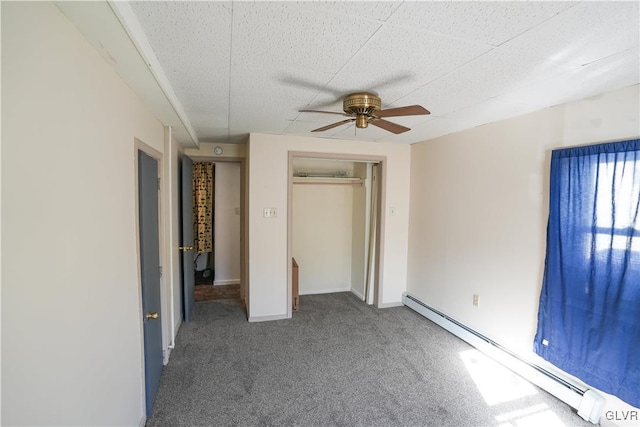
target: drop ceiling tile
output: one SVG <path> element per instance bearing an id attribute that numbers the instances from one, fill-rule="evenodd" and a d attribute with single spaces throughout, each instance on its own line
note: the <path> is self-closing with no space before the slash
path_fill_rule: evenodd
<path id="1" fill-rule="evenodd" d="M 342 127 L 339 127 L 322 132 L 310 132 L 313 130 L 318 128 L 323 125 L 313 122 L 309 122 L 298 120 L 294 121 L 287 128 L 284 133 L 288 134 L 303 135 L 303 136 L 327 138 L 332 137 L 344 130 Z"/>
<path id="2" fill-rule="evenodd" d="M 168 77 L 173 75 L 172 86 L 178 87 L 188 82 L 198 81 L 202 79 L 220 82 L 228 81 L 228 66 L 231 50 L 231 2 L 131 2 L 131 5 L 146 36 Z M 217 71 L 212 77 L 212 68 Z M 216 79 L 214 75 L 223 76 Z M 220 66 L 222 60 L 224 66 Z"/>
<path id="3" fill-rule="evenodd" d="M 281 133 L 288 127 L 291 122 L 287 114 L 280 109 L 260 108 L 260 106 L 256 106 L 256 99 L 248 97 L 246 98 L 238 98 L 231 104 L 229 114 L 229 128 L 241 129 L 250 126 L 252 132 L 277 133 Z"/>
<path id="4" fill-rule="evenodd" d="M 131 6 L 163 70 L 195 129 L 200 132 L 200 127 L 213 126 L 228 126 L 229 65 L 231 50 L 231 2 L 131 2 Z"/>
<path id="5" fill-rule="evenodd" d="M 187 115 L 192 125 L 193 126 L 198 129 L 215 127 L 213 128 L 227 128 L 229 118 L 227 109 L 214 110 L 208 109 L 206 111 L 202 109 L 190 111 L 191 110 L 186 110 Z"/>
<path id="6" fill-rule="evenodd" d="M 391 107 L 397 107 L 405 105 L 421 105 L 431 112 L 430 118 L 443 116 L 454 111 L 456 111 L 479 102 L 485 98 L 468 92 L 453 85 L 446 87 L 438 87 L 433 84 L 429 84 L 418 89 L 395 102 Z"/>
<path id="7" fill-rule="evenodd" d="M 245 98 L 250 97 L 254 98 L 259 107 L 273 110 L 274 106 L 281 107 L 296 112 L 291 118 L 296 116 L 298 110 L 306 108 L 322 88 L 329 82 L 334 75 L 310 70 L 289 70 L 285 73 L 280 69 L 263 68 L 257 69 L 248 67 L 240 69 L 235 73 L 231 86 L 230 98 L 232 104 L 236 98 Z M 304 79 L 291 79 L 290 75 L 297 75 L 304 76 Z"/>
<path id="8" fill-rule="evenodd" d="M 640 47 L 635 47 L 628 50 L 607 57 L 594 62 L 583 68 L 626 76 L 636 77 L 636 81 L 640 82 Z"/>
<path id="9" fill-rule="evenodd" d="M 228 126 L 228 104 L 227 97 L 221 97 L 216 94 L 214 90 L 207 89 L 200 92 L 191 90 L 189 91 L 180 91 L 180 101 L 183 106 L 186 113 L 192 126 L 209 125 L 213 123 L 217 126 Z"/>
<path id="10" fill-rule="evenodd" d="M 420 133 L 415 136 L 420 136 L 423 141 L 465 130 L 470 127 L 462 121 L 443 118 L 437 118 L 432 121 L 425 123 L 415 130 Z"/>
<path id="11" fill-rule="evenodd" d="M 372 125 L 370 125 L 366 128 L 362 129 L 355 128 L 357 127 L 351 124 L 348 128 L 343 130 L 335 135 L 337 138 L 351 140 L 377 141 L 378 140 L 387 137 L 389 137 L 394 134 Z"/>
<path id="12" fill-rule="evenodd" d="M 218 108 L 222 108 L 226 109 L 228 105 L 227 95 L 221 96 L 215 91 L 215 87 L 209 87 L 207 86 L 198 91 L 194 89 L 184 90 L 180 90 L 180 98 L 188 110 L 195 111 L 211 112 L 211 110 Z"/>
<path id="13" fill-rule="evenodd" d="M 336 15 L 344 15 L 366 19 L 385 21 L 397 10 L 400 5 L 398 2 L 390 1 L 317 1 L 315 2 L 307 2 L 305 8 L 311 13 L 318 13 L 323 14 L 327 12 Z"/>
<path id="14" fill-rule="evenodd" d="M 465 124 L 460 121 L 453 120 L 436 117 L 434 117 L 424 123 L 403 134 L 386 137 L 381 139 L 382 142 L 392 142 L 407 143 L 411 144 L 425 141 L 444 135 L 457 132 L 465 129 Z"/>
<path id="15" fill-rule="evenodd" d="M 333 114 L 326 114 L 311 112 L 302 112 L 297 114 L 296 120 L 306 122 L 315 123 L 317 128 L 318 127 L 347 119 L 350 118 L 343 115 Z M 326 111 L 342 112 L 341 109 L 331 110 L 327 109 Z"/>
<path id="16" fill-rule="evenodd" d="M 571 71 L 554 77 L 501 95 L 499 99 L 507 101 L 518 101 L 544 108 L 582 99 L 635 84 L 639 82 L 637 73 L 625 76 L 618 74 L 587 70 Z"/>
<path id="17" fill-rule="evenodd" d="M 332 90 L 329 85 L 335 75 L 333 74 L 320 72 L 315 70 L 303 69 L 289 69 L 285 70 L 279 69 L 274 72 L 275 80 L 279 83 L 285 85 L 292 90 L 296 89 L 316 94 L 327 93 L 331 94 L 335 99 L 341 98 L 342 94 Z M 334 102 L 329 103 L 324 106 L 328 106 Z M 308 107 L 311 101 L 309 101 L 306 106 Z"/>
<path id="18" fill-rule="evenodd" d="M 489 123 L 503 120 L 531 112 L 539 108 L 532 104 L 528 104 L 524 103 L 519 100 L 488 99 L 478 104 L 472 105 L 447 115 L 443 118 L 463 123 L 466 128 L 475 127 Z"/>
<path id="19" fill-rule="evenodd" d="M 365 90 L 346 90 L 342 91 L 334 89 L 330 81 L 328 88 L 322 91 L 314 97 L 308 105 L 307 109 L 312 109 L 324 111 L 339 112 L 343 112 L 343 100 L 345 96 L 351 93 L 359 91 L 367 91 Z"/>
<path id="20" fill-rule="evenodd" d="M 331 88 L 345 94 L 356 91 L 372 91 L 380 95 L 384 106 L 389 105 L 406 94 L 479 56 L 488 51 L 492 47 L 466 41 L 389 25 L 384 25 L 368 42 L 340 71 L 330 83 Z"/>
<path id="21" fill-rule="evenodd" d="M 615 53 L 621 52 L 638 46 L 640 19 L 639 12 L 639 2 L 621 2 L 617 1 L 605 2 L 587 2 L 579 3 L 531 30 L 506 43 L 504 47 L 519 51 L 525 50 L 532 55 L 557 61 L 578 65 L 585 65 Z"/>
<path id="22" fill-rule="evenodd" d="M 463 39 L 497 46 L 541 23 L 573 5 L 573 2 L 460 2 L 404 2 L 387 22 L 401 26 L 435 32 Z"/>
<path id="23" fill-rule="evenodd" d="M 161 50 L 177 52 L 193 48 L 192 42 L 206 43 L 211 41 L 209 37 L 213 35 L 219 38 L 219 43 L 215 43 L 211 48 L 226 51 L 230 35 L 231 11 L 231 1 L 200 2 L 194 1 L 179 2 L 169 1 L 131 1 L 129 3 L 150 42 L 155 45 Z M 191 44 L 184 45 L 185 41 Z"/>
<path id="24" fill-rule="evenodd" d="M 437 88 L 463 94 L 474 99 L 495 97 L 514 89 L 541 81 L 570 70 L 572 67 L 547 60 L 530 56 L 526 51 L 513 51 L 501 48 L 497 48 L 455 70 L 442 78 L 436 80 L 430 84 Z"/>
<path id="25" fill-rule="evenodd" d="M 406 127 L 413 128 L 422 124 L 429 120 L 432 117 L 429 115 L 418 115 L 414 116 L 410 116 L 390 117 L 384 119 L 401 125 Z M 402 104 L 397 106 L 403 106 Z"/>
<path id="26" fill-rule="evenodd" d="M 341 94 L 339 97 L 329 96 L 324 93 L 314 98 L 304 109 L 309 109 L 322 111 L 342 113 L 343 111 L 343 97 Z M 319 120 L 326 119 L 326 117 L 332 117 L 329 115 L 321 114 L 317 114 L 317 119 Z M 315 114 L 317 113 L 303 113 L 306 114 Z"/>
<path id="27" fill-rule="evenodd" d="M 320 9 L 311 2 L 233 2 L 233 40 L 231 70 L 232 74 L 243 67 L 279 67 L 283 69 L 308 69 L 332 73 L 336 73 L 381 25 L 374 22 L 354 17 L 334 14 L 327 8 Z"/>

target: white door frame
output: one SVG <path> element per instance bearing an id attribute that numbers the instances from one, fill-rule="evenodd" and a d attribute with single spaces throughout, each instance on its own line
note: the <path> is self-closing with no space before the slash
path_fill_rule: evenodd
<path id="1" fill-rule="evenodd" d="M 286 261 L 287 269 L 287 318 L 292 318 L 292 279 L 293 235 L 293 179 L 294 169 L 293 162 L 294 158 L 299 157 L 362 162 L 375 162 L 380 164 L 380 174 L 379 195 L 376 208 L 378 209 L 378 219 L 376 229 L 377 234 L 374 264 L 376 272 L 374 282 L 374 305 L 379 308 L 382 300 L 383 279 L 384 241 L 386 201 L 386 179 L 387 157 L 383 156 L 329 153 L 294 151 L 288 151 L 288 182 L 287 205 L 287 257 Z"/>

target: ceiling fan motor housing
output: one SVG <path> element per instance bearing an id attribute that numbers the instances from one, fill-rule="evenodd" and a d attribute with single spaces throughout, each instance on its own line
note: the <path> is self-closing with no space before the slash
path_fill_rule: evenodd
<path id="1" fill-rule="evenodd" d="M 345 97 L 343 103 L 343 109 L 346 114 L 355 115 L 356 117 L 356 128 L 366 128 L 370 119 L 375 111 L 381 110 L 381 99 L 377 96 L 370 93 L 363 92 L 361 93 L 357 93 L 351 94 Z"/>

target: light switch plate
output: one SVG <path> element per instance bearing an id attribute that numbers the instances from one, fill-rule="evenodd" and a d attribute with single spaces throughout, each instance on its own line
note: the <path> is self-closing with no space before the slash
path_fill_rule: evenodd
<path id="1" fill-rule="evenodd" d="M 264 208 L 263 213 L 263 217 L 266 218 L 273 218 L 277 217 L 277 208 Z"/>

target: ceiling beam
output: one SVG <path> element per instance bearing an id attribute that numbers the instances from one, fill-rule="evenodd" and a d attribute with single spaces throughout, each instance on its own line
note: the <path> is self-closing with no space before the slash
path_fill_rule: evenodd
<path id="1" fill-rule="evenodd" d="M 73 22 L 87 40 L 116 72 L 132 89 L 164 126 L 171 126 L 174 137 L 186 148 L 199 148 L 198 137 L 149 43 L 133 11 L 127 2 L 106 1 L 98 2 L 79 2 L 55 1 L 54 3 L 69 20 Z"/>

